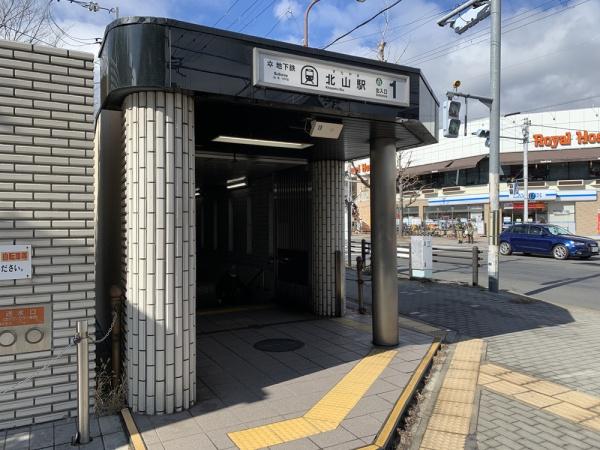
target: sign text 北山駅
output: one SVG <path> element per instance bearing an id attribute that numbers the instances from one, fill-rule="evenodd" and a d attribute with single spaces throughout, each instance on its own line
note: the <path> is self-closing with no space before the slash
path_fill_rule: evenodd
<path id="1" fill-rule="evenodd" d="M 0 281 L 5 280 L 11 280 L 31 278 L 31 246 L 27 245 L 15 245 L 11 246 L 0 246 Z"/>
<path id="2" fill-rule="evenodd" d="M 255 85 L 300 92 L 319 94 L 351 99 L 404 106 L 410 106 L 409 76 L 394 74 L 321 60 L 254 48 L 253 84 Z"/>
<path id="3" fill-rule="evenodd" d="M 561 135 L 556 135 L 548 136 L 541 134 L 534 134 L 533 137 L 534 143 L 536 148 L 548 148 L 555 149 L 561 146 L 568 146 L 572 145 L 573 136 L 571 132 L 567 132 Z M 590 131 L 585 130 L 575 132 L 575 136 L 578 145 L 596 144 L 600 144 L 600 133 L 588 132 Z"/>

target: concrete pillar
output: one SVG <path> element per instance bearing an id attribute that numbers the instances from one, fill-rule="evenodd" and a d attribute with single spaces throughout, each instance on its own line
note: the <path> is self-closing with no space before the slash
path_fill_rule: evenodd
<path id="1" fill-rule="evenodd" d="M 373 341 L 375 345 L 388 346 L 394 346 L 399 344 L 398 321 L 398 292 L 396 246 L 396 221 L 395 217 L 396 207 L 396 151 L 395 140 L 390 138 L 378 138 L 371 142 L 370 158 L 371 162 L 371 230 L 372 252 L 372 275 Z"/>
<path id="2" fill-rule="evenodd" d="M 133 411 L 150 414 L 171 413 L 189 408 L 194 403 L 196 386 L 195 319 L 196 280 L 195 269 L 195 202 L 194 107 L 193 98 L 186 95 L 162 92 L 141 92 L 128 95 L 123 103 L 126 163 L 127 228 L 126 232 L 127 266 L 126 286 L 127 308 L 127 356 L 128 402 Z"/>
<path id="3" fill-rule="evenodd" d="M 335 284 L 336 274 L 335 251 L 344 251 L 344 161 L 326 160 L 328 161 L 315 161 L 311 164 L 312 182 L 312 277 L 312 311 L 319 316 L 342 316 L 345 312 L 345 297 L 336 302 L 336 293 Z"/>

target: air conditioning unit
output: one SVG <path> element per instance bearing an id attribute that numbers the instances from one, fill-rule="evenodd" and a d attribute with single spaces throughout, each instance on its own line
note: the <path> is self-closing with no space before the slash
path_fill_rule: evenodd
<path id="1" fill-rule="evenodd" d="M 579 187 L 584 186 L 584 180 L 580 179 L 582 180 L 560 180 L 557 182 L 557 186 L 560 187 Z"/>
<path id="2" fill-rule="evenodd" d="M 464 190 L 462 186 L 450 186 L 452 187 L 448 187 L 442 188 L 442 193 L 446 194 L 448 193 L 452 193 L 461 192 Z"/>

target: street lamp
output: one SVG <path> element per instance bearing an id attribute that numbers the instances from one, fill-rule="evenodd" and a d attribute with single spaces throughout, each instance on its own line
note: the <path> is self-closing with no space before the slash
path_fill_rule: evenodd
<path id="1" fill-rule="evenodd" d="M 304 19 L 304 36 L 303 45 L 304 47 L 308 47 L 308 17 L 311 10 L 314 5 L 320 1 L 321 0 L 312 0 L 305 12 Z M 366 1 L 367 0 L 356 0 L 357 2 L 362 3 Z"/>

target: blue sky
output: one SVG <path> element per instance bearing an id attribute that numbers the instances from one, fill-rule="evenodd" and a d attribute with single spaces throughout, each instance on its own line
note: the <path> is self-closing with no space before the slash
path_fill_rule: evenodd
<path id="1" fill-rule="evenodd" d="M 502 112 L 526 111 L 549 105 L 559 105 L 545 109 L 565 109 L 600 105 L 600 87 L 597 83 L 600 63 L 597 53 L 600 43 L 600 30 L 597 25 L 600 14 L 600 0 L 503 0 L 503 59 Z M 489 19 L 460 36 L 448 28 L 440 28 L 435 24 L 436 18 L 456 4 L 458 0 L 404 0 L 384 17 L 380 17 L 329 49 L 369 58 L 377 58 L 376 45 L 383 39 L 387 43 L 385 56 L 387 61 L 421 68 L 441 100 L 454 79 L 461 79 L 465 91 L 482 95 L 489 95 Z M 100 0 L 99 5 L 106 7 L 119 6 L 121 15 L 162 16 L 231 30 L 301 44 L 303 13 L 310 0 Z M 320 48 L 395 0 L 365 0 L 364 4 L 353 0 L 321 0 L 314 8 L 310 18 L 310 45 Z M 53 14 L 72 38 L 66 38 L 64 45 L 82 50 L 97 51 L 97 46 L 88 43 L 94 38 L 102 36 L 104 27 L 114 18 L 105 12 L 92 13 L 66 0 L 54 1 Z M 471 117 L 484 116 L 485 108 L 469 104 Z M 571 101 L 592 96 L 597 97 L 576 102 Z"/>

